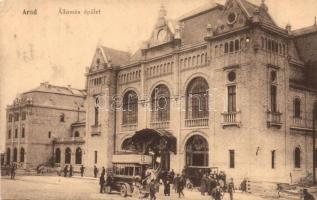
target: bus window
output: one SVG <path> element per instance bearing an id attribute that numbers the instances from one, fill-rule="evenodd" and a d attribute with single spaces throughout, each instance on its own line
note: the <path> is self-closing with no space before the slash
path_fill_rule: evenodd
<path id="1" fill-rule="evenodd" d="M 142 175 L 141 172 L 141 167 L 135 167 L 135 176 L 141 176 Z"/>
<path id="2" fill-rule="evenodd" d="M 133 176 L 133 167 L 129 167 L 129 174 L 128 172 L 129 176 Z"/>

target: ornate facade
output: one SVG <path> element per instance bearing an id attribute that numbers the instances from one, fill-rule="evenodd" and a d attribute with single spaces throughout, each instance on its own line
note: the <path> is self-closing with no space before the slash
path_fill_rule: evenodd
<path id="1" fill-rule="evenodd" d="M 96 50 L 91 66 L 87 72 L 87 88 L 86 165 L 111 166 L 111 157 L 117 151 L 127 150 L 152 151 L 157 152 L 162 168 L 173 169 L 179 172 L 186 166 L 194 172 L 210 167 L 217 167 L 238 180 L 246 177 L 264 180 L 289 182 L 290 174 L 294 182 L 312 172 L 312 115 L 313 105 L 316 100 L 316 67 L 311 66 L 313 58 L 303 54 L 310 49 L 303 46 L 302 40 L 313 42 L 316 47 L 317 30 L 316 26 L 294 31 L 288 25 L 286 29 L 278 27 L 269 14 L 268 9 L 264 2 L 258 6 L 244 0 L 228 0 L 225 5 L 211 4 L 193 11 L 175 20 L 167 20 L 165 8 L 161 8 L 157 22 L 151 36 L 135 54 L 131 56 L 127 53 L 100 46 Z M 137 144 L 133 137 L 143 135 L 143 144 Z M 175 151 L 173 151 L 173 143 L 168 138 L 175 138 Z M 167 140 L 154 139 L 158 135 Z M 307 76 L 307 69 L 311 70 L 311 75 Z M 171 148 L 161 148 L 165 144 Z"/>

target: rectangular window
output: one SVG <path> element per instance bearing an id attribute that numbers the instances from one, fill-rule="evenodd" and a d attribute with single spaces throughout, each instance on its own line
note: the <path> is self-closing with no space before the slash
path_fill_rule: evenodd
<path id="1" fill-rule="evenodd" d="M 18 121 L 19 119 L 19 113 L 15 113 L 14 116 L 14 121 Z"/>
<path id="2" fill-rule="evenodd" d="M 98 156 L 97 158 L 98 154 L 97 156 L 98 152 L 96 151 L 94 151 L 94 163 L 97 164 L 97 162 Z"/>
<path id="3" fill-rule="evenodd" d="M 99 109 L 97 105 L 95 108 L 95 123 L 94 121 L 96 127 L 97 126 L 99 125 Z"/>
<path id="4" fill-rule="evenodd" d="M 234 50 L 234 42 L 232 41 L 230 41 L 230 52 L 233 52 Z"/>
<path id="5" fill-rule="evenodd" d="M 235 40 L 235 51 L 239 51 L 240 49 L 240 44 L 239 40 Z"/>
<path id="6" fill-rule="evenodd" d="M 230 168 L 235 168 L 235 151 L 233 150 L 229 150 L 230 164 Z"/>
<path id="7" fill-rule="evenodd" d="M 15 136 L 13 137 L 17 138 L 18 136 L 18 129 L 15 129 Z"/>
<path id="8" fill-rule="evenodd" d="M 11 122 L 12 122 L 12 114 L 9 114 L 9 118 L 8 121 Z"/>
<path id="9" fill-rule="evenodd" d="M 11 137 L 11 130 L 9 130 L 8 133 L 8 139 L 12 138 Z"/>
<path id="10" fill-rule="evenodd" d="M 229 48 L 228 45 L 229 47 L 228 43 L 225 43 L 225 46 L 224 53 L 228 53 L 229 52 Z"/>
<path id="11" fill-rule="evenodd" d="M 48 138 L 51 138 L 51 132 L 49 130 L 48 134 Z"/>
<path id="12" fill-rule="evenodd" d="M 22 120 L 24 120 L 26 119 L 26 112 L 22 112 L 22 118 L 21 116 Z"/>
<path id="13" fill-rule="evenodd" d="M 228 86 L 228 112 L 236 112 L 236 87 L 235 85 L 233 86 Z"/>
<path id="14" fill-rule="evenodd" d="M 276 152 L 274 149 L 271 153 L 271 168 L 274 169 L 275 169 L 275 162 L 276 156 Z"/>
<path id="15" fill-rule="evenodd" d="M 271 85 L 271 111 L 273 112 L 277 112 L 277 87 L 275 85 Z"/>

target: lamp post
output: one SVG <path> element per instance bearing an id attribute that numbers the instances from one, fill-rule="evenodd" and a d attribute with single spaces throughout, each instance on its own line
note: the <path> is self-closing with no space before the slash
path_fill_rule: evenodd
<path id="1" fill-rule="evenodd" d="M 317 102 L 314 103 L 313 112 L 313 183 L 315 186 L 316 182 L 316 174 L 315 170 L 316 166 L 316 154 L 315 156 L 316 152 L 315 149 L 316 145 L 315 138 L 315 124 L 317 116 Z"/>

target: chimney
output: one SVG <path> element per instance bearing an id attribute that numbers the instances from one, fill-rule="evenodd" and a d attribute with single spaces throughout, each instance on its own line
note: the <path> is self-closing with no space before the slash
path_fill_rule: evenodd
<path id="1" fill-rule="evenodd" d="M 286 26 L 286 29 L 289 35 L 291 32 L 291 30 L 292 28 L 290 23 L 289 22 Z"/>

